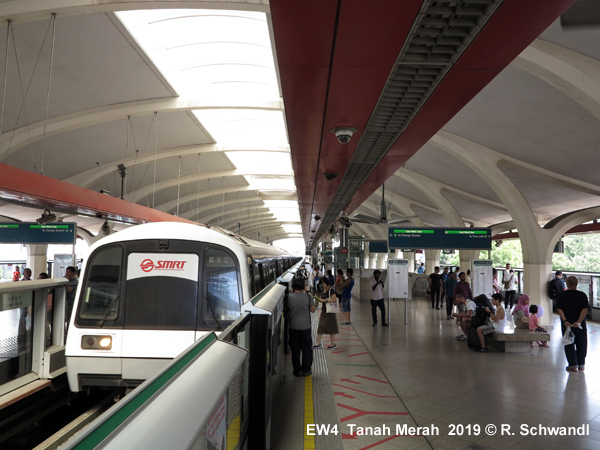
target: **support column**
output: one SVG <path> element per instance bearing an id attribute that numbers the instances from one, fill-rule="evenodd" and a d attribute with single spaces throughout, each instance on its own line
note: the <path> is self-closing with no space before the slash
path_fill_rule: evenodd
<path id="1" fill-rule="evenodd" d="M 477 258 L 479 254 L 479 250 L 459 250 L 460 264 L 460 271 L 465 273 L 469 270 L 473 271 L 473 260 Z"/>
<path id="2" fill-rule="evenodd" d="M 433 273 L 436 266 L 439 266 L 439 258 L 442 250 L 425 250 L 425 273 L 428 274 Z"/>
<path id="3" fill-rule="evenodd" d="M 408 259 L 408 272 L 413 274 L 416 270 L 415 263 L 415 252 L 404 252 L 403 255 L 404 259 Z"/>
<path id="4" fill-rule="evenodd" d="M 32 279 L 36 279 L 40 273 L 48 271 L 47 264 L 47 252 L 48 244 L 26 244 L 27 252 L 27 268 L 30 268 L 32 271 Z"/>
<path id="5" fill-rule="evenodd" d="M 370 269 L 374 269 L 376 268 L 376 264 L 377 254 L 375 253 L 369 253 L 368 256 L 368 268 Z"/>
<path id="6" fill-rule="evenodd" d="M 385 269 L 387 264 L 387 253 L 378 253 L 377 256 L 377 268 L 380 269 Z"/>

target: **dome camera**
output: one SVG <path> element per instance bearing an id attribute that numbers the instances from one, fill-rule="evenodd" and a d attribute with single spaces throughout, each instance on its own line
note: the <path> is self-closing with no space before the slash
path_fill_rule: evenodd
<path id="1" fill-rule="evenodd" d="M 341 144 L 345 144 L 349 143 L 350 140 L 353 135 L 357 130 L 357 129 L 349 127 L 339 127 L 331 130 L 332 133 L 334 133 L 336 137 Z"/>

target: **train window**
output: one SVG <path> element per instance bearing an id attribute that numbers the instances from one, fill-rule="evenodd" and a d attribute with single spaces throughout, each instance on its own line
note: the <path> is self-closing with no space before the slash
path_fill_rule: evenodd
<path id="1" fill-rule="evenodd" d="M 240 297 L 238 270 L 235 258 L 229 253 L 223 250 L 214 248 L 206 248 L 204 262 L 205 263 L 206 297 L 203 308 L 203 318 L 204 322 L 216 322 L 233 320 L 239 317 L 241 304 Z"/>
<path id="2" fill-rule="evenodd" d="M 89 325 L 91 321 L 98 326 L 102 326 L 107 322 L 113 322 L 118 318 L 120 309 L 119 284 L 121 277 L 121 270 L 123 249 L 119 246 L 102 248 L 92 256 L 86 272 L 85 283 L 83 287 L 76 320 L 76 325 Z"/>
<path id="3" fill-rule="evenodd" d="M 167 330 L 194 330 L 197 311 L 199 264 L 199 256 L 195 253 L 157 253 L 133 252 L 128 255 L 125 299 L 125 321 L 127 328 L 150 330 L 154 329 Z"/>

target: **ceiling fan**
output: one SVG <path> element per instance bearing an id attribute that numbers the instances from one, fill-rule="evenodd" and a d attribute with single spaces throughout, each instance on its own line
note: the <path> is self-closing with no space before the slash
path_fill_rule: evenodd
<path id="1" fill-rule="evenodd" d="M 363 214 L 357 214 L 350 218 L 352 221 L 357 223 L 380 224 L 384 224 L 386 223 L 392 225 L 405 222 L 418 217 L 417 215 L 404 217 L 399 219 L 387 220 L 387 208 L 385 202 L 385 183 L 382 186 L 382 199 L 380 204 L 379 217 L 372 216 Z"/>

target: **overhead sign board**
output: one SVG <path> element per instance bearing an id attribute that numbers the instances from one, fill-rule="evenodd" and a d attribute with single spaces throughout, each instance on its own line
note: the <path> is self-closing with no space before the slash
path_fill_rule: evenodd
<path id="1" fill-rule="evenodd" d="M 59 223 L 43 224 L 23 222 L 19 223 L 0 223 L 0 243 L 44 244 L 74 244 L 76 239 L 76 224 L 60 222 Z"/>
<path id="2" fill-rule="evenodd" d="M 491 249 L 491 229 L 487 228 L 435 228 L 413 227 L 389 227 L 388 240 L 390 249 L 403 248 L 440 249 Z"/>
<path id="3" fill-rule="evenodd" d="M 385 241 L 370 241 L 369 244 L 369 253 L 387 253 L 388 249 L 387 242 Z"/>

